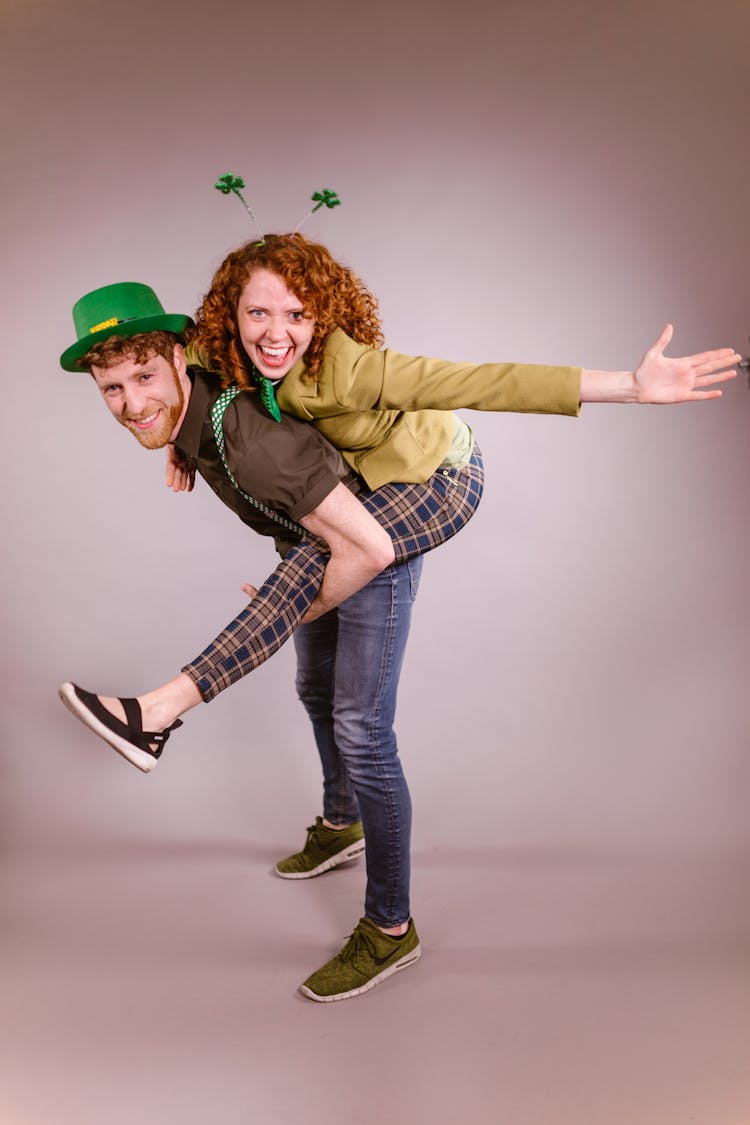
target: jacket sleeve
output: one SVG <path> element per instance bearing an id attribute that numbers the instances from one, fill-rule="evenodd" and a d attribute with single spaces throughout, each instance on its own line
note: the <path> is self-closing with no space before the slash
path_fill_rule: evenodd
<path id="1" fill-rule="evenodd" d="M 412 411 L 427 409 L 445 410 L 468 409 L 577 415 L 580 411 L 580 368 L 508 363 L 458 363 L 432 358 L 407 356 L 388 349 L 379 352 L 347 340 L 327 358 L 331 366 L 332 385 L 336 399 L 343 408 L 353 410 L 389 410 Z"/>

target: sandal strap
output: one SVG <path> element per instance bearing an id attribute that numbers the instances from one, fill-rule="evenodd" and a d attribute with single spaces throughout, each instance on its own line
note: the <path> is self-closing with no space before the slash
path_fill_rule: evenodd
<path id="1" fill-rule="evenodd" d="M 183 725 L 182 720 L 178 719 L 161 732 L 142 732 L 140 737 L 143 741 L 138 743 L 143 749 L 158 759 L 161 755 L 163 748 L 172 732 Z M 158 743 L 155 750 L 148 743 Z"/>
<path id="2" fill-rule="evenodd" d="M 120 698 L 119 701 L 124 708 L 127 723 L 137 738 L 142 732 L 142 714 L 140 706 L 136 698 Z"/>
<path id="3" fill-rule="evenodd" d="M 76 686 L 76 692 L 89 710 L 106 726 L 125 740 L 157 759 L 161 756 L 162 750 L 172 731 L 183 725 L 179 718 L 162 732 L 143 732 L 141 707 L 136 698 L 118 698 L 124 710 L 127 722 L 124 723 L 105 708 L 97 695 Z M 155 750 L 149 743 L 156 743 Z"/>

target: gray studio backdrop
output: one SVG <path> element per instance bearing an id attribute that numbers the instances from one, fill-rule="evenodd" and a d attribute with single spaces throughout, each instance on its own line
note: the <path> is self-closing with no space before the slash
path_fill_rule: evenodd
<path id="1" fill-rule="evenodd" d="M 295 692 L 291 648 L 188 721 L 153 777 L 143 779 L 74 723 L 56 699 L 56 684 L 69 677 L 103 693 L 135 694 L 170 678 L 244 603 L 238 584 L 262 579 L 276 565 L 272 547 L 251 534 L 200 485 L 192 496 L 175 497 L 162 486 L 163 455 L 146 453 L 110 420 L 87 377 L 61 373 L 56 357 L 72 340 L 71 303 L 88 289 L 121 279 L 150 282 L 171 311 L 192 312 L 226 250 L 253 234 L 241 206 L 212 190 L 218 173 L 243 174 L 256 211 L 266 229 L 291 229 L 314 189 L 333 187 L 345 202 L 306 227 L 358 270 L 380 298 L 388 342 L 401 351 L 477 360 L 512 359 L 631 368 L 668 320 L 676 325 L 672 355 L 728 344 L 743 350 L 748 332 L 746 7 L 692 2 L 431 4 L 263 8 L 216 0 L 211 5 L 7 2 L 2 7 L 5 470 L 3 835 L 8 852 L 80 838 L 250 837 L 281 816 L 294 842 L 318 802 L 317 765 Z M 489 484 L 478 516 L 460 538 L 427 560 L 402 687 L 399 734 L 416 801 L 416 849 L 454 841 L 458 825 L 468 845 L 662 843 L 670 847 L 747 844 L 748 389 L 739 378 L 717 403 L 676 408 L 586 407 L 580 419 L 480 415 L 470 418 L 486 454 Z"/>

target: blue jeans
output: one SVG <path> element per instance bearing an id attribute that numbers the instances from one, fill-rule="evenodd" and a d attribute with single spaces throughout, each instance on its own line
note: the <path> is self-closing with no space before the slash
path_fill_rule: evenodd
<path id="1" fill-rule="evenodd" d="M 297 657 L 297 691 L 311 721 L 323 769 L 323 816 L 335 825 L 362 819 L 366 840 L 367 885 L 364 914 L 378 925 L 391 928 L 409 920 L 411 800 L 399 757 L 394 725 L 398 684 L 423 562 L 422 556 L 389 567 L 349 599 L 314 622 L 299 627 L 294 635 Z"/>

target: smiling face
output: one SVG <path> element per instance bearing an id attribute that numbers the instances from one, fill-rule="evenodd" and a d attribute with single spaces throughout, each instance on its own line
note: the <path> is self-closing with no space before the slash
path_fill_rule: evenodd
<path id="1" fill-rule="evenodd" d="M 176 436 L 186 411 L 190 390 L 182 348 L 178 346 L 175 351 L 173 363 L 157 354 L 140 361 L 128 357 L 109 367 L 92 366 L 91 371 L 106 405 L 115 418 L 133 434 L 142 446 L 149 449 L 163 448 Z"/>
<path id="2" fill-rule="evenodd" d="M 263 268 L 254 271 L 242 290 L 237 307 L 238 330 L 244 349 L 252 362 L 261 374 L 276 382 L 283 378 L 299 359 L 303 357 L 312 339 L 315 323 L 311 317 L 305 315 L 302 303 L 287 287 L 281 276 Z"/>

